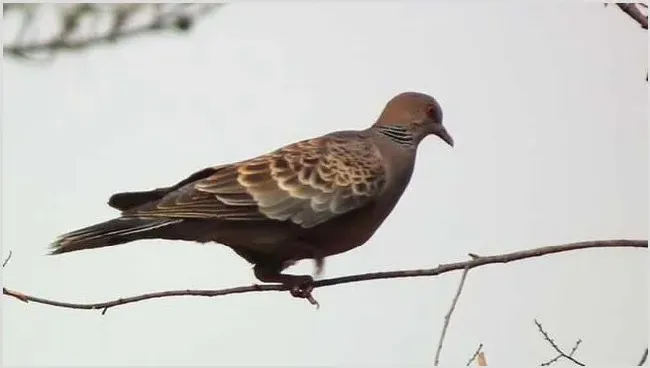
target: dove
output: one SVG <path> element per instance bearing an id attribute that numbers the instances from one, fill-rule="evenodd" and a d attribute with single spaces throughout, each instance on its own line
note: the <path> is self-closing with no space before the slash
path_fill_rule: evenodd
<path id="1" fill-rule="evenodd" d="M 50 246 L 50 255 L 117 245 L 144 239 L 182 240 L 203 243 L 214 242 L 227 246 L 251 264 L 256 278 L 263 283 L 279 283 L 286 287 L 294 297 L 304 298 L 317 305 L 312 295 L 314 276 L 283 273 L 285 269 L 301 260 L 310 259 L 316 263 L 316 275 L 321 274 L 325 258 L 345 252 L 365 244 L 393 210 L 410 182 L 419 144 L 427 136 L 434 135 L 453 147 L 454 141 L 444 126 L 441 106 L 432 96 L 418 92 L 403 92 L 389 100 L 374 123 L 366 129 L 338 131 L 289 144 L 266 154 L 241 161 L 204 168 L 172 186 L 145 191 L 115 193 L 109 198 L 108 205 L 120 211 L 119 217 L 58 236 Z"/>

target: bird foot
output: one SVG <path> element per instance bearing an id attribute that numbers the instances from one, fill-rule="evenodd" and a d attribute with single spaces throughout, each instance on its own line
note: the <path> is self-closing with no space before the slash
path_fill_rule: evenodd
<path id="1" fill-rule="evenodd" d="M 293 297 L 305 299 L 312 305 L 315 305 L 317 309 L 321 308 L 318 302 L 312 295 L 313 285 L 313 278 L 310 276 L 297 276 L 290 285 L 290 293 Z"/>
<path id="2" fill-rule="evenodd" d="M 306 287 L 304 285 L 303 287 L 295 286 L 290 289 L 290 292 L 293 297 L 305 299 L 312 305 L 315 305 L 318 310 L 320 307 L 320 305 L 316 299 L 315 299 L 311 293 L 313 287 L 314 286 L 310 285 Z"/>
<path id="3" fill-rule="evenodd" d="M 311 293 L 313 289 L 314 281 L 313 277 L 306 275 L 293 275 L 283 274 L 279 272 L 278 268 L 270 268 L 267 266 L 258 264 L 254 266 L 255 276 L 261 281 L 267 283 L 280 283 L 289 290 L 292 296 L 298 298 L 305 299 L 318 308 L 319 308 L 319 304 Z"/>

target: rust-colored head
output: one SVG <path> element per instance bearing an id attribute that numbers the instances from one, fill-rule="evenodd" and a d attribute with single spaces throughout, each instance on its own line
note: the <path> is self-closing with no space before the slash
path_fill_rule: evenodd
<path id="1" fill-rule="evenodd" d="M 436 135 L 451 146 L 454 146 L 454 141 L 442 124 L 443 116 L 441 107 L 435 99 L 429 95 L 417 92 L 404 92 L 392 98 L 386 105 L 384 109 L 374 125 L 375 127 L 386 126 L 402 126 L 410 131 L 418 142 L 422 139 L 431 134 Z"/>

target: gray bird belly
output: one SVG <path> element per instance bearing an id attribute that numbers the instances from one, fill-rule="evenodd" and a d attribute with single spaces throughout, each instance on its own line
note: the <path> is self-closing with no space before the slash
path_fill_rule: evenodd
<path id="1" fill-rule="evenodd" d="M 410 174 L 402 176 L 400 181 L 395 184 L 390 191 L 384 193 L 379 200 L 367 206 L 351 212 L 324 224 L 311 233 L 310 241 L 318 245 L 318 247 L 324 251 L 324 256 L 328 256 L 342 253 L 355 248 L 364 244 L 371 238 L 384 221 L 390 214 L 398 202 L 406 187 L 410 179 Z"/>
<path id="2" fill-rule="evenodd" d="M 315 228 L 304 232 L 303 239 L 317 248 L 323 257 L 339 254 L 350 250 L 365 244 L 372 236 L 385 218 L 378 213 L 376 206 L 372 206 L 349 213 Z"/>
<path id="3" fill-rule="evenodd" d="M 213 231 L 208 232 L 205 240 L 215 242 L 232 247 L 239 247 L 261 253 L 274 254 L 282 251 L 283 247 L 290 243 L 293 236 L 291 227 L 281 223 L 265 222 L 257 223 L 241 222 L 233 221 L 225 224 L 223 222 Z"/>

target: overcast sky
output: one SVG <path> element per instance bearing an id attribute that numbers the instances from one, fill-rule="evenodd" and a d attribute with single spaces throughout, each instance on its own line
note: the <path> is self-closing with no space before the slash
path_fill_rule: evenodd
<path id="1" fill-rule="evenodd" d="M 212 289 L 252 284 L 255 280 L 249 265 L 224 246 L 152 240 L 52 257 L 46 256 L 47 245 L 59 234 L 117 216 L 105 203 L 112 193 L 171 185 L 198 169 L 255 156 L 290 142 L 338 130 L 367 128 L 394 94 L 408 90 L 429 93 L 442 103 L 446 126 L 457 142 L 453 149 L 433 137 L 422 142 L 411 184 L 391 216 L 365 246 L 327 260 L 324 277 L 376 271 L 428 267 L 466 259 L 468 252 L 486 255 L 591 239 L 648 238 L 647 33 L 616 8 L 576 1 L 531 5 L 511 2 L 300 2 L 232 3 L 199 23 L 190 33 L 152 36 L 62 56 L 49 66 L 28 65 L 8 58 L 3 61 L 2 157 L 2 255 L 13 249 L 13 259 L 3 271 L 5 286 L 31 294 L 64 301 L 91 302 L 169 289 Z M 62 309 L 3 298 L 3 364 L 8 365 L 320 365 L 399 364 L 422 367 L 432 363 L 441 326 L 461 273 L 453 273 L 431 278 L 376 281 L 316 289 L 320 310 L 285 293 L 256 293 L 211 299 L 194 297 L 161 299 L 112 308 L 106 313 Z M 563 348 L 583 339 L 576 357 L 593 364 L 636 364 L 648 342 L 648 272 L 647 249 L 598 249 L 586 250 L 472 270 L 452 320 L 441 363 L 463 365 L 481 342 L 490 364 L 538 364 L 555 354 L 541 338 L 532 320 L 538 318 Z M 290 270 L 311 273 L 312 262 L 303 262 Z"/>

